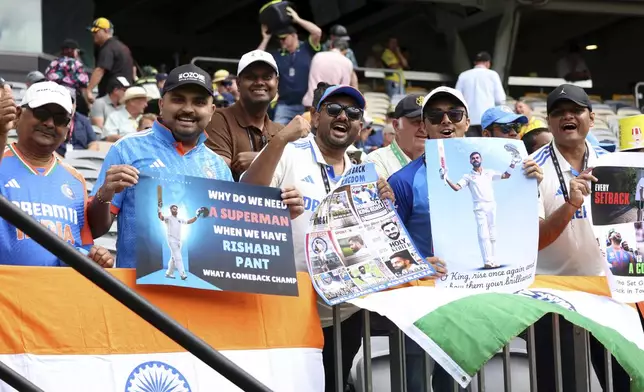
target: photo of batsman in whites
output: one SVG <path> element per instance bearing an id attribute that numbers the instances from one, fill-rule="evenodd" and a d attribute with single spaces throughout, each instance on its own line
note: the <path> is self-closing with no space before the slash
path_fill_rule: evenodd
<path id="1" fill-rule="evenodd" d="M 501 267 L 496 262 L 496 203 L 493 186 L 493 181 L 508 179 L 518 163 L 522 161 L 520 154 L 512 145 L 506 145 L 505 149 L 511 153 L 512 158 L 509 166 L 503 173 L 490 169 L 483 168 L 483 156 L 476 150 L 469 155 L 469 161 L 472 167 L 472 171 L 463 175 L 461 179 L 455 183 L 449 179 L 447 166 L 439 168 L 439 173 L 442 179 L 455 191 L 460 191 L 467 186 L 471 192 L 477 228 L 479 245 L 485 269 L 492 269 Z"/>
<path id="2" fill-rule="evenodd" d="M 157 188 L 158 202 L 158 217 L 162 222 L 166 224 L 167 241 L 171 254 L 171 258 L 168 264 L 168 268 L 165 274 L 165 278 L 175 279 L 174 273 L 175 269 L 179 271 L 180 277 L 183 281 L 187 279 L 187 275 L 184 267 L 181 249 L 181 234 L 182 225 L 189 224 L 193 224 L 201 216 L 207 216 L 208 212 L 207 208 L 203 207 L 197 210 L 195 216 L 190 219 L 182 219 L 178 217 L 179 207 L 174 204 L 170 206 L 170 215 L 164 216 L 162 212 L 162 189 L 159 185 Z"/>

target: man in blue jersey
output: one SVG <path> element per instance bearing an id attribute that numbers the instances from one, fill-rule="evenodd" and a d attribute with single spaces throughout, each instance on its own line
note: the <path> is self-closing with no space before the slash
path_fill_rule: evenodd
<path id="1" fill-rule="evenodd" d="M 55 151 L 68 135 L 72 112 L 72 99 L 67 89 L 53 82 L 46 81 L 33 85 L 27 90 L 19 107 L 15 105 L 10 88 L 4 86 L 0 93 L 0 142 L 5 145 L 7 132 L 15 126 L 18 136 L 18 141 L 5 147 L 0 155 L 0 193 L 18 207 L 100 265 L 106 267 L 113 267 L 113 257 L 105 248 L 94 246 L 87 220 L 87 192 L 84 178 L 73 168 L 63 163 Z M 39 266 L 64 266 L 63 262 L 17 228 L 4 220 L 0 220 L 0 264 Z"/>
<path id="2" fill-rule="evenodd" d="M 413 242 L 423 258 L 432 257 L 434 253 L 432 242 L 429 208 L 429 200 L 426 170 L 425 154 L 414 160 L 390 177 L 389 182 L 394 192 L 396 203 L 396 209 Z M 422 122 L 429 139 L 434 139 L 464 137 L 470 125 L 468 106 L 462 94 L 457 90 L 447 87 L 440 87 L 433 90 L 425 97 L 422 108 Z M 407 381 L 409 390 L 421 390 L 423 370 L 422 357 L 424 353 L 414 342 L 406 337 L 407 369 Z M 436 364 L 432 383 L 434 391 L 447 391 L 452 390 L 452 378 L 444 369 Z M 540 181 L 541 172 L 538 166 L 533 162 L 528 161 L 524 163 L 525 175 L 537 177 Z"/>
<path id="3" fill-rule="evenodd" d="M 611 266 L 611 270 L 617 275 L 627 275 L 629 270 L 629 264 L 634 262 L 634 255 L 623 248 L 622 235 L 614 230 L 612 230 L 609 235 L 610 246 L 606 250 L 607 261 Z"/>
<path id="4" fill-rule="evenodd" d="M 214 113 L 212 82 L 210 76 L 202 69 L 191 64 L 177 67 L 168 74 L 159 104 L 162 114 L 149 131 L 139 132 L 123 137 L 112 146 L 106 157 L 94 190 L 93 197 L 88 209 L 90 227 L 94 237 L 100 236 L 109 230 L 114 218 L 118 216 L 117 267 L 136 268 L 136 242 L 131 240 L 136 238 L 135 189 L 140 171 L 153 170 L 166 175 L 183 175 L 229 181 L 233 181 L 230 170 L 222 158 L 204 145 L 206 137 L 204 130 Z M 303 201 L 298 191 L 290 187 L 283 189 L 282 197 L 285 204 L 289 206 L 292 218 L 303 212 Z"/>

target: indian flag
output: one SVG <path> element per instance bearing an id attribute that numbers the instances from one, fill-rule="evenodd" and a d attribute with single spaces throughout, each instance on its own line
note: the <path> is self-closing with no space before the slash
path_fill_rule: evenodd
<path id="1" fill-rule="evenodd" d="M 636 308 L 615 301 L 604 295 L 610 295 L 604 278 L 550 277 L 538 277 L 534 285 L 516 293 L 476 293 L 466 290 L 448 290 L 425 286 L 411 287 L 376 293 L 351 301 L 355 305 L 384 315 L 421 346 L 465 388 L 471 379 L 487 361 L 515 337 L 546 314 L 557 313 L 572 323 L 589 331 L 611 352 L 632 378 L 632 390 L 644 390 L 644 336 Z"/>
<path id="2" fill-rule="evenodd" d="M 47 392 L 71 392 L 80 391 L 103 392 L 184 392 L 241 391 L 234 385 L 70 268 L 15 267 L 3 266 L 0 271 L 0 360 Z M 136 286 L 134 270 L 117 269 L 108 271 L 137 291 L 162 310 L 274 391 L 295 392 L 306 391 L 321 392 L 325 386 L 321 352 L 323 337 L 316 306 L 316 296 L 307 273 L 298 273 L 299 297 L 287 297 L 201 290 L 162 286 Z M 0 381 L 0 392 L 15 390 Z"/>

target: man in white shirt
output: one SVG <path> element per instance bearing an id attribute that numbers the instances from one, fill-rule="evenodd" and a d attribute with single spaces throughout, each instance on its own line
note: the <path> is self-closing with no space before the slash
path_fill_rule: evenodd
<path id="1" fill-rule="evenodd" d="M 174 273 L 175 267 L 179 271 L 181 279 L 184 280 L 187 278 L 184 267 L 181 251 L 181 226 L 184 224 L 192 224 L 199 218 L 196 216 L 188 220 L 182 219 L 178 217 L 178 205 L 171 205 L 170 208 L 171 215 L 167 216 L 163 216 L 161 209 L 162 204 L 159 202 L 158 213 L 159 219 L 167 225 L 167 240 L 171 253 L 171 258 L 165 276 L 167 278 L 174 279 Z"/>
<path id="2" fill-rule="evenodd" d="M 447 176 L 447 168 L 440 170 L 441 175 L 446 181 L 449 186 L 455 191 L 459 191 L 465 187 L 469 187 L 472 197 L 474 209 L 474 214 L 477 224 L 477 228 L 479 244 L 484 264 L 484 268 L 488 269 L 500 267 L 495 262 L 495 256 L 496 230 L 495 226 L 496 216 L 496 204 L 492 182 L 498 180 L 506 179 L 511 176 L 511 172 L 515 167 L 518 162 L 512 161 L 506 171 L 502 173 L 489 169 L 482 168 L 482 158 L 480 152 L 472 152 L 470 155 L 470 163 L 473 169 L 470 173 L 466 173 L 457 183 L 453 183 Z"/>
<path id="3" fill-rule="evenodd" d="M 476 136 L 480 137 L 482 135 L 481 120 L 482 114 L 488 109 L 503 104 L 506 99 L 506 95 L 498 73 L 490 69 L 491 65 L 491 55 L 486 52 L 482 52 L 476 55 L 473 68 L 460 74 L 455 89 L 461 92 L 469 106 L 470 128 L 466 136 Z"/>
<path id="4" fill-rule="evenodd" d="M 103 135 L 107 141 L 114 142 L 128 134 L 137 132 L 139 119 L 147 106 L 148 97 L 145 88 L 138 86 L 133 86 L 126 90 L 121 102 L 123 106 L 109 115 L 105 122 Z"/>
<path id="5" fill-rule="evenodd" d="M 292 230 L 296 267 L 298 271 L 307 271 L 306 260 L 306 247 L 302 239 L 307 231 L 311 218 L 325 196 L 338 186 L 341 177 L 353 166 L 346 150 L 355 140 L 362 128 L 365 100 L 361 93 L 353 87 L 341 85 L 328 87 L 321 97 L 312 116 L 310 124 L 300 116 L 297 116 L 267 144 L 240 179 L 241 182 L 274 187 L 294 186 L 303 194 L 305 211 L 302 215 L 292 221 Z M 362 323 L 360 314 L 355 314 L 359 309 L 351 304 L 341 304 L 340 311 L 342 342 L 342 377 L 346 385 L 353 359 L 361 344 Z M 335 369 L 332 308 L 319 297 L 318 310 L 325 339 L 323 358 L 327 391 L 334 391 Z M 379 197 L 393 199 L 392 191 L 385 179 L 378 181 Z M 316 129 L 315 136 L 308 135 L 311 127 Z"/>
<path id="6" fill-rule="evenodd" d="M 548 124 L 554 138 L 553 142 L 536 151 L 530 156 L 543 168 L 544 176 L 539 186 L 540 199 L 539 248 L 536 273 L 548 275 L 598 276 L 603 275 L 606 262 L 601 253 L 592 225 L 590 203 L 591 182 L 598 180 L 589 173 L 597 163 L 599 156 L 608 153 L 599 147 L 594 147 L 585 139 L 595 121 L 590 100 L 584 90 L 573 85 L 563 84 L 549 94 L 547 101 Z M 552 318 L 548 315 L 535 324 L 538 391 L 555 391 L 555 374 L 552 360 L 554 353 L 552 342 L 553 336 Z M 575 391 L 575 379 L 574 327 L 567 321 L 560 317 L 561 359 L 564 391 Z M 603 347 L 592 335 L 590 339 L 591 357 L 599 382 L 605 387 Z M 613 386 L 615 391 L 629 391 L 629 376 L 613 358 Z"/>
<path id="7" fill-rule="evenodd" d="M 557 62 L 557 71 L 558 77 L 572 82 L 587 80 L 591 78 L 590 72 L 581 54 L 581 50 L 579 45 L 572 43 L 569 48 L 569 52 Z"/>
<path id="8" fill-rule="evenodd" d="M 424 96 L 419 94 L 409 94 L 399 101 L 394 110 L 394 118 L 392 125 L 396 132 L 395 140 L 390 145 L 377 149 L 366 156 L 364 162 L 373 162 L 379 175 L 388 178 L 403 167 L 413 160 L 419 157 L 424 153 L 427 136 L 422 123 L 421 115 Z"/>

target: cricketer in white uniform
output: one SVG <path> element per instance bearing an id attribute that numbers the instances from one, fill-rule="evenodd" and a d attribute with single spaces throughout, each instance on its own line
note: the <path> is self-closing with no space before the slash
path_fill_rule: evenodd
<path id="1" fill-rule="evenodd" d="M 495 227 L 496 209 L 496 205 L 492 181 L 506 179 L 510 177 L 510 172 L 515 166 L 513 162 L 503 174 L 496 171 L 482 168 L 482 158 L 479 152 L 473 152 L 470 156 L 470 162 L 473 168 L 472 172 L 466 174 L 455 184 L 447 178 L 447 171 L 442 169 L 441 175 L 445 178 L 447 183 L 454 191 L 458 191 L 467 186 L 471 191 L 478 234 L 479 244 L 484 264 L 484 268 L 497 268 L 500 266 L 495 263 L 495 252 L 496 232 Z"/>
<path id="2" fill-rule="evenodd" d="M 192 224 L 197 220 L 197 216 L 194 217 L 188 220 L 178 218 L 178 205 L 171 205 L 170 210 L 172 215 L 164 217 L 159 206 L 158 213 L 159 219 L 167 225 L 167 240 L 171 253 L 171 258 L 168 264 L 168 268 L 165 275 L 168 278 L 174 279 L 174 273 L 175 267 L 179 272 L 182 280 L 186 280 L 187 276 L 184 268 L 181 251 L 181 226 L 184 224 Z"/>

